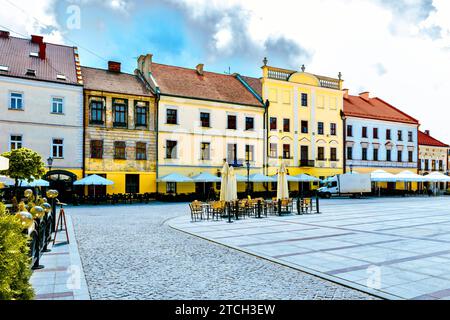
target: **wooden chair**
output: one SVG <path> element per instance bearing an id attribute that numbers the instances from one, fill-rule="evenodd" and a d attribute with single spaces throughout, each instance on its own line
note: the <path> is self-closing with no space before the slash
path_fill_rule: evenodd
<path id="1" fill-rule="evenodd" d="M 195 201 L 189 204 L 189 205 L 191 212 L 191 219 L 193 222 L 198 221 L 198 218 L 200 218 L 200 220 L 203 220 L 203 207 L 200 201 Z"/>

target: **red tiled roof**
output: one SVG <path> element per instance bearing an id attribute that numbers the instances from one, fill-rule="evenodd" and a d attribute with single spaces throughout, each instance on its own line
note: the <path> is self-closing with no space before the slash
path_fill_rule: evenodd
<path id="1" fill-rule="evenodd" d="M 152 65 L 152 73 L 160 89 L 162 95 L 169 95 L 193 98 L 245 105 L 256 106 L 262 106 L 258 99 L 251 94 L 240 81 L 231 75 L 222 74 L 204 71 L 204 75 L 199 75 L 195 69 L 191 69 L 154 63 Z"/>
<path id="2" fill-rule="evenodd" d="M 84 89 L 93 90 L 125 94 L 145 96 L 153 96 L 152 92 L 148 90 L 142 81 L 137 76 L 132 74 L 111 72 L 107 70 L 82 66 L 81 69 L 84 82 Z"/>
<path id="3" fill-rule="evenodd" d="M 76 53 L 76 48 L 68 46 L 46 43 L 46 59 L 30 56 L 30 52 L 39 53 L 39 44 L 31 42 L 31 40 L 9 36 L 10 37 L 0 37 L 0 65 L 8 67 L 9 71 L 0 71 L 0 76 L 6 76 L 23 78 L 37 80 L 41 80 L 69 84 L 80 84 L 81 80 L 77 78 L 77 65 L 78 57 Z M 27 69 L 31 69 L 36 71 L 36 76 L 26 75 Z M 65 76 L 67 80 L 57 80 L 57 74 Z"/>
<path id="4" fill-rule="evenodd" d="M 419 145 L 433 146 L 438 147 L 448 147 L 450 146 L 446 144 L 421 131 L 419 129 L 418 136 L 418 141 Z"/>
<path id="5" fill-rule="evenodd" d="M 359 96 L 355 96 L 349 95 L 348 98 L 344 98 L 344 113 L 346 116 L 350 116 L 373 119 L 414 124 L 419 124 L 418 120 L 417 120 L 396 108 L 384 101 L 379 98 L 369 98 L 368 101 L 363 98 Z"/>
<path id="6" fill-rule="evenodd" d="M 262 82 L 260 78 L 257 78 L 245 76 L 241 76 L 244 81 L 262 98 Z"/>

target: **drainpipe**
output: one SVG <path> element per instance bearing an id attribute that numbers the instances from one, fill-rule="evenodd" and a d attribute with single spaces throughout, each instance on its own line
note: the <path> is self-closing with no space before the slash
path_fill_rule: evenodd
<path id="1" fill-rule="evenodd" d="M 155 107 L 155 111 L 156 115 L 155 119 L 156 125 L 155 123 L 156 143 L 156 157 L 155 162 L 156 168 L 156 194 L 159 194 L 159 181 L 158 183 L 159 175 L 159 109 L 160 93 L 156 91 Z"/>
<path id="2" fill-rule="evenodd" d="M 265 136 L 264 157 L 265 161 L 264 166 L 265 170 L 263 170 L 263 171 L 266 176 L 269 174 L 268 169 L 268 165 L 269 147 L 269 143 L 268 138 L 269 136 L 268 109 L 270 106 L 270 100 L 269 102 L 268 98 L 264 104 L 264 110 L 265 108 L 264 115 L 264 128 Z"/>
<path id="3" fill-rule="evenodd" d="M 343 172 L 345 175 L 346 171 L 347 160 L 346 151 L 347 147 L 346 146 L 347 135 L 346 134 L 346 119 L 345 114 L 344 114 L 341 109 L 341 117 L 343 121 Z"/>
<path id="4" fill-rule="evenodd" d="M 85 152 L 86 146 L 86 132 L 87 128 L 86 121 L 87 112 L 86 103 L 86 93 L 84 89 L 83 88 L 82 101 L 83 106 L 82 111 L 83 109 L 82 125 L 83 129 L 82 136 L 83 141 L 82 142 L 82 178 L 84 178 L 86 169 L 85 167 L 86 165 L 86 159 L 85 161 L 86 154 L 86 150 Z"/>

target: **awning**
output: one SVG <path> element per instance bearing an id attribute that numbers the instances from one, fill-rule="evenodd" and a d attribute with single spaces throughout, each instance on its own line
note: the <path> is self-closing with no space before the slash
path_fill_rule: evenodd
<path id="1" fill-rule="evenodd" d="M 80 180 L 75 181 L 74 184 L 75 185 L 86 185 L 101 186 L 105 186 L 114 184 L 114 182 L 112 181 L 97 175 L 93 174 L 93 175 L 88 176 Z"/>
<path id="2" fill-rule="evenodd" d="M 410 171 L 404 171 L 396 175 L 395 176 L 397 181 L 404 182 L 423 182 L 427 180 L 422 176 L 414 173 Z"/>
<path id="3" fill-rule="evenodd" d="M 396 176 L 383 170 L 376 170 L 371 173 L 371 181 L 374 182 L 395 182 L 398 180 Z"/>
<path id="4" fill-rule="evenodd" d="M 164 182 L 181 183 L 190 183 L 194 182 L 194 180 L 190 178 L 180 174 L 176 173 L 172 173 L 172 174 L 167 175 L 159 179 L 160 182 Z"/>
<path id="5" fill-rule="evenodd" d="M 311 176 L 307 174 L 301 174 L 294 177 L 300 182 L 319 182 L 322 181 L 318 178 L 313 176 Z"/>
<path id="6" fill-rule="evenodd" d="M 212 182 L 221 182 L 221 178 L 209 173 L 202 173 L 191 178 L 195 182 L 201 183 L 201 182 L 205 183 Z"/>
<path id="7" fill-rule="evenodd" d="M 8 170 L 9 168 L 9 159 L 2 156 L 0 156 L 0 170 Z"/>

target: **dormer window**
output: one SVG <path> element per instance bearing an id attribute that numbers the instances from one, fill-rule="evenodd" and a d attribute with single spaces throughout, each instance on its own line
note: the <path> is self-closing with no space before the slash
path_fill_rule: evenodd
<path id="1" fill-rule="evenodd" d="M 4 71 L 7 72 L 9 71 L 9 67 L 8 66 L 0 65 L 0 71 Z"/>
<path id="2" fill-rule="evenodd" d="M 58 73 L 56 77 L 58 81 L 59 80 L 65 81 L 66 80 L 66 76 L 59 74 Z"/>
<path id="3" fill-rule="evenodd" d="M 32 69 L 27 69 L 26 74 L 28 76 L 36 76 L 36 70 Z"/>
<path id="4" fill-rule="evenodd" d="M 30 52 L 30 57 L 39 57 L 39 53 L 37 52 Z"/>

